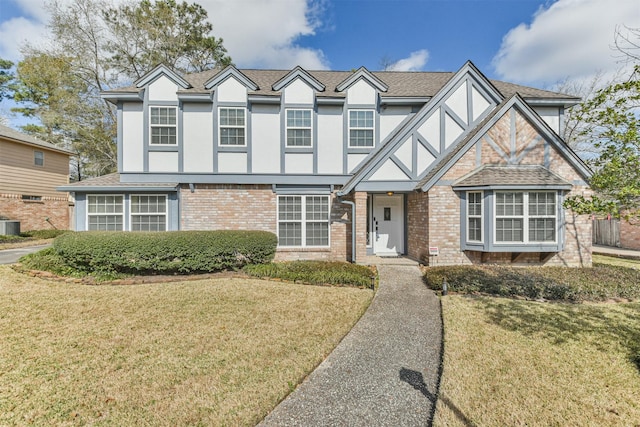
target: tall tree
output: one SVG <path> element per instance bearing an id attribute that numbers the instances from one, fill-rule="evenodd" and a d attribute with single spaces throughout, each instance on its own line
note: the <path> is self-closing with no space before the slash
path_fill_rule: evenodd
<path id="1" fill-rule="evenodd" d="M 15 77 L 11 69 L 15 65 L 11 61 L 0 58 L 0 101 L 7 98 L 10 98 L 12 92 L 11 85 Z"/>
<path id="2" fill-rule="evenodd" d="M 104 12 L 105 21 L 111 29 L 113 37 L 107 44 L 107 50 L 111 53 L 110 64 L 117 70 L 131 77 L 139 78 L 153 66 L 163 63 L 181 72 L 198 72 L 218 66 L 230 65 L 231 61 L 221 40 L 211 35 L 213 27 L 207 20 L 207 11 L 198 4 L 177 3 L 173 0 L 143 0 L 137 4 L 126 4 L 116 8 L 109 9 Z"/>
<path id="3" fill-rule="evenodd" d="M 631 75 L 626 81 L 610 85 L 598 91 L 594 97 L 583 103 L 582 109 L 585 119 L 585 126 L 581 133 L 588 136 L 598 150 L 598 156 L 588 162 L 595 171 L 591 181 L 591 186 L 595 193 L 592 197 L 577 196 L 567 200 L 566 205 L 581 213 L 597 213 L 628 217 L 635 216 L 640 218 L 640 65 L 636 65 Z"/>
<path id="4" fill-rule="evenodd" d="M 192 72 L 229 64 L 230 60 L 220 40 L 211 35 L 212 27 L 207 21 L 207 12 L 197 4 L 177 3 L 173 0 L 144 1 L 112 7 L 100 0 L 75 0 L 66 6 L 56 1 L 47 5 L 52 16 L 49 26 L 52 35 L 51 46 L 47 48 L 38 48 L 28 45 L 23 48 L 24 58 L 18 65 L 15 86 L 19 105 L 14 111 L 38 120 L 40 124 L 27 126 L 25 130 L 45 140 L 68 147 L 77 152 L 76 179 L 104 174 L 116 170 L 116 114 L 114 106 L 100 98 L 100 92 L 129 84 L 161 62 L 181 72 Z"/>

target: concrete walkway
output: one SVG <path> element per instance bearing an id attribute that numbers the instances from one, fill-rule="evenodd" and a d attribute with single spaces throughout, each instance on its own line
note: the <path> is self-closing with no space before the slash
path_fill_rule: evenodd
<path id="1" fill-rule="evenodd" d="M 592 245 L 592 253 L 597 254 L 622 258 L 631 259 L 635 259 L 640 260 L 640 251 L 615 247 L 596 245 Z"/>
<path id="2" fill-rule="evenodd" d="M 36 252 L 42 249 L 46 248 L 50 246 L 50 243 L 45 245 L 34 246 L 12 249 L 0 250 L 0 264 L 8 264 L 17 263 L 18 259 L 25 255 Z"/>
<path id="3" fill-rule="evenodd" d="M 338 346 L 303 383 L 264 419 L 258 426 L 425 426 L 431 423 L 436 399 L 440 370 L 442 342 L 442 323 L 439 299 L 422 282 L 420 271 L 415 263 L 399 262 L 379 266 L 380 284 L 374 300 L 365 314 Z"/>

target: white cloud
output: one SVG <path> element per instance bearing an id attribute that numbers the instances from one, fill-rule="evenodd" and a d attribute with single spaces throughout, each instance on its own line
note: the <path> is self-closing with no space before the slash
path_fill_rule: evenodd
<path id="1" fill-rule="evenodd" d="M 548 84 L 567 77 L 579 79 L 587 79 L 599 72 L 610 74 L 620 68 L 619 54 L 612 49 L 616 27 L 624 24 L 631 27 L 640 27 L 640 8 L 637 0 L 617 0 L 613 3 L 609 0 L 559 0 L 547 8 L 541 7 L 533 17 L 533 21 L 529 25 L 522 23 L 508 32 L 503 39 L 500 50 L 493 60 L 493 64 L 498 75 L 507 80 L 524 83 Z"/>
<path id="2" fill-rule="evenodd" d="M 429 57 L 428 51 L 424 49 L 410 53 L 409 57 L 400 60 L 391 65 L 388 69 L 390 71 L 419 71 L 423 69 L 427 62 Z"/>
<path id="3" fill-rule="evenodd" d="M 313 35 L 320 24 L 322 0 L 201 0 L 197 2 L 207 10 L 209 18 L 214 27 L 213 34 L 224 39 L 224 44 L 237 67 L 262 67 L 290 69 L 297 65 L 310 69 L 328 69 L 328 62 L 321 50 L 302 47 L 295 42 L 302 36 Z M 19 49 L 25 40 L 37 45 L 47 40 L 47 31 L 46 26 L 49 16 L 41 0 L 12 0 L 23 13 L 22 17 L 11 19 L 0 24 L 0 57 L 15 60 L 20 58 Z M 60 0 L 61 4 L 70 4 L 72 0 Z M 116 0 L 111 3 L 120 3 L 125 0 Z"/>

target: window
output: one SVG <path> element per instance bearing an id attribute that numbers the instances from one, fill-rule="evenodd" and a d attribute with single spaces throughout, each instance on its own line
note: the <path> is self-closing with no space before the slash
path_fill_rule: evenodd
<path id="1" fill-rule="evenodd" d="M 156 145 L 173 145 L 177 144 L 177 132 L 176 107 L 150 107 L 151 125 L 151 139 L 150 143 Z"/>
<path id="2" fill-rule="evenodd" d="M 287 131 L 286 140 L 286 145 L 289 147 L 310 147 L 312 144 L 312 137 L 311 110 L 307 109 L 288 109 L 286 112 L 286 127 Z"/>
<path id="3" fill-rule="evenodd" d="M 34 151 L 34 165 L 37 166 L 44 166 L 44 152 L 40 151 Z"/>
<path id="4" fill-rule="evenodd" d="M 40 201 L 42 200 L 42 196 L 31 195 L 27 195 L 23 194 L 24 195 L 21 195 L 22 200 L 31 201 Z"/>
<path id="5" fill-rule="evenodd" d="M 483 222 L 483 192 L 467 192 L 467 218 L 468 222 L 467 227 L 467 240 L 473 242 L 482 242 L 483 240 L 482 228 Z"/>
<path id="6" fill-rule="evenodd" d="M 167 204 L 165 195 L 131 195 L 131 231 L 166 231 Z"/>
<path id="7" fill-rule="evenodd" d="M 374 147 L 374 110 L 351 110 L 349 113 L 349 147 Z"/>
<path id="8" fill-rule="evenodd" d="M 524 230 L 523 231 L 524 219 L 523 199 L 524 193 L 518 192 L 500 192 L 496 194 L 496 242 L 523 242 Z"/>
<path id="9" fill-rule="evenodd" d="M 554 192 L 531 192 L 528 194 L 529 222 L 529 241 L 534 242 L 556 242 L 556 196 Z"/>
<path id="10" fill-rule="evenodd" d="M 245 138 L 245 108 L 219 108 L 219 145 L 236 146 L 242 146 L 246 145 Z"/>
<path id="11" fill-rule="evenodd" d="M 556 243 L 556 192 L 545 191 L 543 192 L 496 192 L 495 199 L 496 214 L 495 223 L 495 243 L 519 242 L 528 243 Z"/>
<path id="12" fill-rule="evenodd" d="M 321 246 L 329 246 L 329 196 L 278 196 L 278 228 L 279 246 L 305 247 L 312 246 L 316 247 Z"/>
<path id="13" fill-rule="evenodd" d="M 123 195 L 88 195 L 88 207 L 87 211 L 88 217 L 88 230 L 93 231 L 123 231 Z"/>

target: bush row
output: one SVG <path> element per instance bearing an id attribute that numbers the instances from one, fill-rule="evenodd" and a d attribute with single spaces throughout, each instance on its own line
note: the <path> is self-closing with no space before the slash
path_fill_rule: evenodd
<path id="1" fill-rule="evenodd" d="M 593 268 L 545 267 L 464 266 L 436 267 L 427 268 L 424 277 L 427 286 L 435 290 L 442 290 L 443 281 L 446 279 L 449 291 L 464 293 L 479 293 L 510 297 L 522 297 L 530 299 L 558 300 L 575 302 L 588 301 L 602 301 L 619 298 L 632 300 L 640 298 L 640 271 L 628 268 L 594 263 Z"/>
<path id="2" fill-rule="evenodd" d="M 326 284 L 356 286 L 359 287 L 371 287 L 371 277 L 375 275 L 373 271 L 366 266 L 351 264 L 344 262 L 304 261 L 287 262 L 258 265 L 246 265 L 243 270 L 250 275 L 263 278 L 277 278 L 285 280 L 301 282 L 320 285 Z"/>
<path id="3" fill-rule="evenodd" d="M 138 232 L 86 232 L 65 234 L 55 239 L 53 246 L 57 254 L 72 268 L 89 273 L 109 274 L 114 273 L 137 274 L 186 274 L 212 272 L 230 269 L 237 269 L 247 264 L 256 264 L 267 263 L 273 260 L 277 244 L 277 238 L 273 233 L 258 231 L 243 231 L 217 230 L 212 231 Z"/>
<path id="4" fill-rule="evenodd" d="M 69 230 L 49 229 L 43 230 L 35 230 L 27 231 L 20 233 L 21 236 L 36 239 L 50 239 L 55 238 L 61 235 L 69 232 Z"/>

